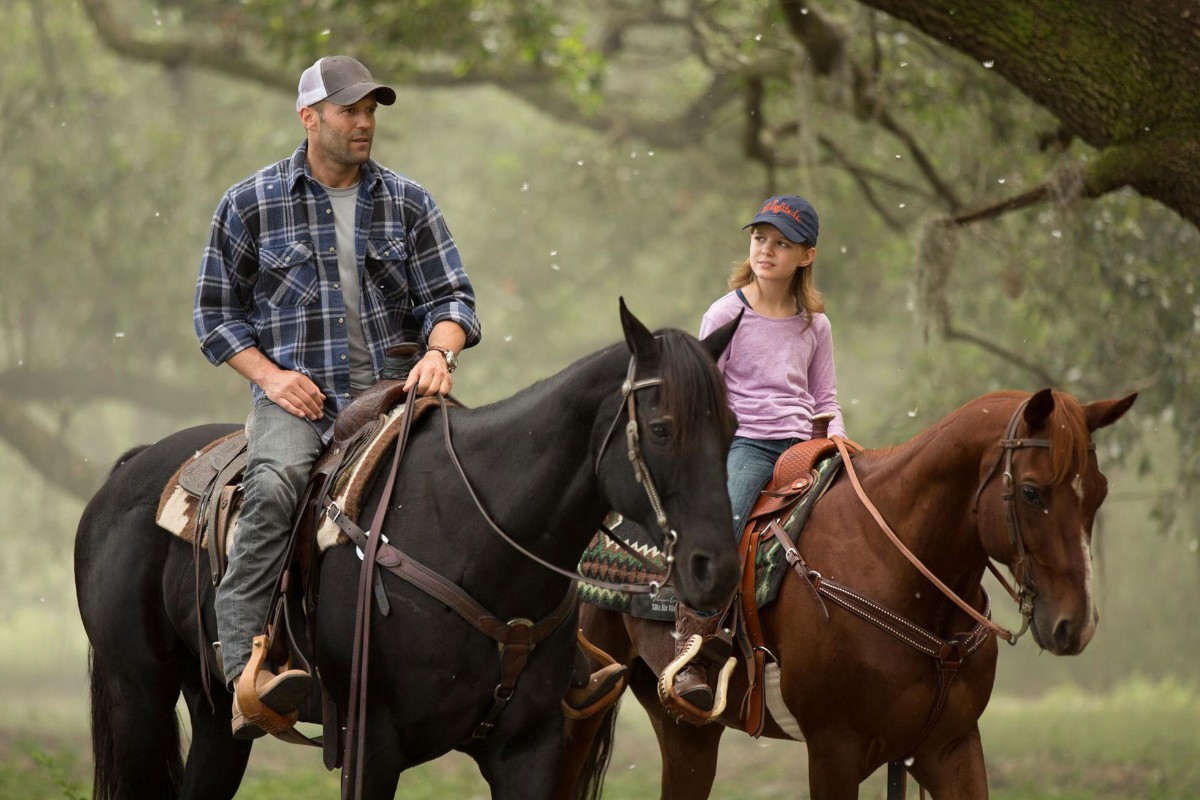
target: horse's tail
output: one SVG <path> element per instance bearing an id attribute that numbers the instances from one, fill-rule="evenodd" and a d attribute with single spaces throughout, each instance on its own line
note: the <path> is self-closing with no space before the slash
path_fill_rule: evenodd
<path id="1" fill-rule="evenodd" d="M 91 711 L 91 731 L 93 758 L 93 800 L 112 800 L 121 795 L 121 778 L 116 761 L 116 739 L 112 725 L 113 711 L 112 698 L 107 687 L 101 668 L 97 662 L 93 648 L 89 646 L 88 653 Z M 173 713 L 173 734 L 156 743 L 162 758 L 167 760 L 165 772 L 171 776 L 181 776 L 183 771 L 178 722 Z M 173 782 L 177 791 L 170 796 L 177 796 L 178 777 Z"/>
<path id="2" fill-rule="evenodd" d="M 115 771 L 114 739 L 111 724 L 111 701 L 95 659 L 94 648 L 88 647 L 88 663 L 90 686 L 91 714 L 91 732 L 93 756 L 93 800 L 109 800 L 117 795 L 117 783 Z"/>
<path id="3" fill-rule="evenodd" d="M 620 702 L 616 702 L 608 708 L 578 774 L 574 796 L 574 800 L 599 800 L 601 796 L 605 777 L 612 755 L 616 723 Z"/>

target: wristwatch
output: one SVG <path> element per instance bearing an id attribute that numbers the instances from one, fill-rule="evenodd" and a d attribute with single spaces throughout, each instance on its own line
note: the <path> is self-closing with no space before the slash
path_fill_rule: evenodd
<path id="1" fill-rule="evenodd" d="M 427 350 L 433 350 L 442 353 L 446 360 L 448 373 L 453 373 L 457 367 L 457 355 L 452 349 L 436 346 L 427 346 Z"/>

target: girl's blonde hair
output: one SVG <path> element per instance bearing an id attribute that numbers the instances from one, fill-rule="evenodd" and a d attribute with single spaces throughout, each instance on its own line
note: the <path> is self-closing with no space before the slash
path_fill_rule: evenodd
<path id="1" fill-rule="evenodd" d="M 805 328 L 812 324 L 813 314 L 824 312 L 823 294 L 815 287 L 811 265 L 797 269 L 793 277 L 789 290 L 795 300 L 798 311 L 806 316 Z M 728 284 L 729 291 L 738 289 L 753 283 L 755 279 L 749 258 L 733 267 Z M 808 248 L 807 242 L 802 245 Z"/>

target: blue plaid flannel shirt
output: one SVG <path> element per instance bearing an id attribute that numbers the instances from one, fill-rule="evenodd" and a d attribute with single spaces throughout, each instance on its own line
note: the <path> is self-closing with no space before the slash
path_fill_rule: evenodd
<path id="1" fill-rule="evenodd" d="M 326 395 L 323 431 L 350 400 L 349 352 L 344 303 L 339 281 L 335 229 L 329 197 L 307 167 L 305 141 L 290 158 L 266 168 L 228 189 L 215 211 L 197 282 L 193 320 L 203 354 L 215 365 L 254 345 L 279 367 L 304 373 Z M 360 310 L 362 326 L 376 376 L 382 371 L 385 350 L 403 342 L 424 342 L 436 323 L 451 319 L 464 329 L 468 348 L 481 339 L 474 294 L 449 231 L 433 198 L 420 185 L 369 160 L 361 168 L 357 207 L 356 253 L 360 271 Z M 256 401 L 264 394 L 257 385 L 252 387 Z"/>

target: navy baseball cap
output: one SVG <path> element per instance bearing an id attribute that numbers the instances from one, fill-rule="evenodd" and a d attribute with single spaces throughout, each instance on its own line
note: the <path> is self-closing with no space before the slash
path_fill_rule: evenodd
<path id="1" fill-rule="evenodd" d="M 296 111 L 326 99 L 337 105 L 352 105 L 369 93 L 375 92 L 375 98 L 381 105 L 393 105 L 396 100 L 396 93 L 391 87 L 375 82 L 367 68 L 357 60 L 348 56 L 331 56 L 319 59 L 302 74 L 299 83 Z"/>
<path id="2" fill-rule="evenodd" d="M 798 196 L 776 196 L 766 199 L 756 217 L 742 229 L 761 223 L 770 224 L 778 229 L 790 240 L 798 243 L 805 242 L 811 246 L 816 246 L 819 226 L 818 215 L 810 202 Z"/>

